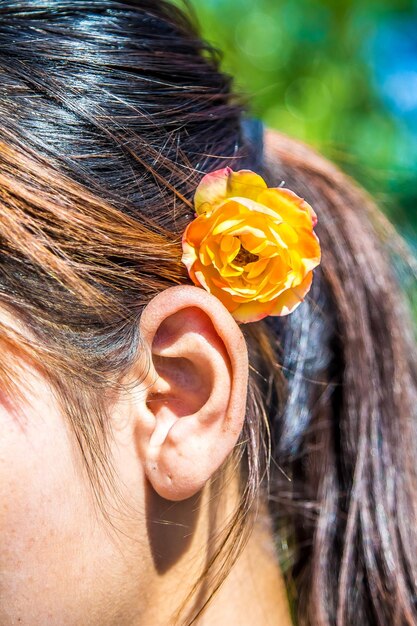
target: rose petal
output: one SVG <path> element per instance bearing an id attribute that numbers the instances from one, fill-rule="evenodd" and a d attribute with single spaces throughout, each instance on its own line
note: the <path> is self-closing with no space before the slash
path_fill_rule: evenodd
<path id="1" fill-rule="evenodd" d="M 321 262 L 321 251 L 319 239 L 313 231 L 303 230 L 300 234 L 299 254 L 306 272 L 313 269 Z"/>
<path id="2" fill-rule="evenodd" d="M 216 225 L 212 232 L 213 236 L 215 236 L 221 233 L 226 233 L 224 232 L 229 231 L 236 237 L 239 233 L 239 227 L 243 224 L 245 224 L 245 220 L 241 217 L 237 217 L 239 218 L 234 218 L 219 220 Z"/>
<path id="3" fill-rule="evenodd" d="M 258 198 L 258 202 L 262 204 L 264 203 L 279 215 L 282 220 L 290 224 L 295 228 L 302 227 L 313 228 L 317 222 L 317 215 L 309 204 L 303 199 L 290 190 L 285 188 L 269 188 L 262 193 Z"/>
<path id="4" fill-rule="evenodd" d="M 198 215 L 213 211 L 218 204 L 226 199 L 227 195 L 227 191 L 228 179 L 232 172 L 232 170 L 228 167 L 205 175 L 197 187 L 194 197 L 194 203 L 195 209 Z"/>
<path id="5" fill-rule="evenodd" d="M 221 238 L 220 245 L 220 247 L 221 251 L 227 254 L 232 253 L 235 248 L 240 248 L 240 244 L 237 238 L 231 235 L 225 235 L 225 236 Z"/>
<path id="6" fill-rule="evenodd" d="M 246 278 L 249 280 L 253 280 L 259 277 L 265 270 L 269 265 L 271 263 L 270 259 L 266 258 L 262 258 L 257 261 L 249 263 L 245 266 L 245 271 L 247 274 Z"/>
<path id="7" fill-rule="evenodd" d="M 198 271 L 195 274 L 197 279 L 202 287 L 206 289 L 210 293 L 217 297 L 224 305 L 232 313 L 239 305 L 239 303 L 234 301 L 233 297 L 228 293 L 224 291 L 215 284 L 213 279 L 212 272 L 207 272 L 205 267 L 204 272 Z"/>
<path id="8" fill-rule="evenodd" d="M 278 223 L 283 221 L 282 217 L 274 209 L 264 205 L 257 201 L 239 196 L 228 199 L 222 210 L 225 210 L 225 207 L 235 207 L 235 210 L 238 211 L 240 216 L 244 215 L 246 220 L 252 218 L 248 214 L 247 210 L 254 213 L 256 219 L 258 219 L 256 214 L 261 214 L 267 216 Z M 258 197 L 261 198 L 264 192 Z"/>
<path id="9" fill-rule="evenodd" d="M 184 238 L 182 244 L 183 252 L 181 261 L 186 265 L 187 269 L 190 269 L 193 264 L 197 258 L 197 256 L 195 247 L 191 246 Z"/>
<path id="10" fill-rule="evenodd" d="M 227 196 L 230 197 L 239 196 L 251 199 L 256 200 L 263 191 L 267 188 L 267 184 L 261 176 L 249 170 L 241 170 L 236 172 L 232 172 L 228 177 Z"/>
<path id="11" fill-rule="evenodd" d="M 234 310 L 233 315 L 234 319 L 238 322 L 243 323 L 247 323 L 251 322 L 258 321 L 269 315 L 272 308 L 272 304 L 270 302 L 266 304 L 255 301 L 252 302 L 244 303 L 240 305 Z"/>
<path id="12" fill-rule="evenodd" d="M 291 288 L 279 295 L 278 298 L 273 301 L 273 306 L 270 315 L 277 316 L 282 316 L 287 315 L 295 310 L 304 299 L 312 284 L 313 272 L 309 272 L 300 285 L 294 288 Z"/>
<path id="13" fill-rule="evenodd" d="M 255 200 L 268 187 L 261 176 L 249 170 L 241 170 L 237 172 L 233 171 L 228 167 L 206 175 L 202 179 L 196 190 L 194 198 L 194 203 L 195 209 L 198 215 L 213 211 L 225 200 L 234 196 L 241 196 Z"/>

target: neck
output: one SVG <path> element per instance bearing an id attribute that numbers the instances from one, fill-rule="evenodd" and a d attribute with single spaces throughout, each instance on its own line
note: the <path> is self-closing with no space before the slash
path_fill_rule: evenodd
<path id="1" fill-rule="evenodd" d="M 187 624 L 191 621 L 189 616 L 195 616 L 205 604 L 208 598 L 212 597 L 195 622 L 198 626 L 209 626 L 228 623 L 250 626 L 254 624 L 281 626 L 292 626 L 284 582 L 277 560 L 269 515 L 261 506 L 249 539 L 218 590 L 212 594 L 216 579 L 212 572 L 190 600 L 181 596 L 181 590 L 190 591 L 202 575 L 215 550 L 214 544 L 218 542 L 236 504 L 238 496 L 236 482 L 231 480 L 220 498 L 206 488 L 198 503 L 191 502 L 187 513 L 181 506 L 174 518 L 182 520 L 180 525 L 173 519 L 165 529 L 159 553 L 169 554 L 171 559 L 170 567 L 161 568 L 156 577 L 152 593 L 152 614 L 146 623 L 157 626 L 169 623 Z M 173 542 L 166 533 L 168 528 L 180 528 L 180 533 Z M 182 607 L 186 607 L 179 615 L 177 622 L 173 622 L 173 613 Z M 172 560 L 172 547 L 169 543 L 174 543 L 176 559 Z M 162 518 L 167 519 L 166 509 Z M 181 549 L 181 532 L 183 545 Z"/>
<path id="2" fill-rule="evenodd" d="M 214 624 L 238 624 L 242 626 L 252 626 L 257 623 L 266 626 L 292 626 L 284 581 L 277 560 L 273 537 L 270 526 L 269 515 L 260 514 L 247 545 L 233 567 L 228 576 L 198 622 L 199 626 L 210 626 Z"/>

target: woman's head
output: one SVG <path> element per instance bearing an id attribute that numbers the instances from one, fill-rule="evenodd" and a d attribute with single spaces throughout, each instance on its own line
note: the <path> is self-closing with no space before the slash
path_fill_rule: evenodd
<path id="1" fill-rule="evenodd" d="M 167 620 L 194 590 L 188 620 L 198 613 L 244 542 L 250 512 L 267 501 L 266 475 L 270 476 L 269 502 L 284 555 L 301 622 L 316 624 L 413 624 L 415 534 L 403 523 L 413 514 L 415 366 L 409 322 L 381 236 L 399 242 L 370 201 L 331 165 L 286 138 L 268 133 L 262 174 L 275 187 L 283 181 L 312 204 L 318 214 L 324 262 L 315 275 L 311 294 L 291 316 L 239 327 L 214 297 L 191 285 L 181 259 L 181 234 L 193 216 L 192 195 L 203 173 L 221 167 L 256 167 L 260 156 L 243 131 L 241 107 L 231 93 L 230 80 L 219 71 L 216 54 L 203 43 L 182 13 L 165 2 L 76 2 L 53 0 L 0 3 L 0 277 L 2 362 L 1 449 L 1 621 L 7 624 L 21 616 L 23 623 L 84 623 L 87 613 L 91 624 L 144 624 L 165 601 Z M 175 600 L 161 596 L 170 587 Z M 268 465 L 270 443 L 275 460 Z"/>
<path id="2" fill-rule="evenodd" d="M 181 257 L 180 236 L 193 211 L 191 201 L 196 182 L 204 171 L 220 165 L 244 165 L 253 151 L 240 130 L 240 108 L 230 100 L 229 81 L 218 71 L 216 58 L 200 41 L 179 12 L 163 3 L 29 3 L 25 6 L 2 3 L 0 79 L 4 96 L 1 101 L 1 273 L 3 372 L 2 502 L 9 504 L 2 520 L 2 624 L 20 616 L 23 621 L 81 623 L 93 611 L 97 623 L 127 623 L 128 598 L 145 580 L 149 596 L 152 580 L 140 576 L 152 566 L 161 571 L 169 545 L 145 548 L 159 534 L 145 521 L 157 515 L 154 504 L 146 500 L 145 476 L 160 494 L 176 501 L 194 495 L 230 454 L 240 433 L 245 412 L 247 368 L 246 350 L 240 331 L 215 298 L 189 285 Z M 181 419 L 173 430 L 174 419 L 195 414 L 197 419 Z M 195 516 L 182 518 L 182 529 Z M 95 524 L 105 514 L 106 525 Z"/>

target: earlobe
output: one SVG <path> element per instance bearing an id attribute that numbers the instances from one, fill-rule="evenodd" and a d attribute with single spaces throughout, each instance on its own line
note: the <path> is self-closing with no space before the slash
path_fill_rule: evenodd
<path id="1" fill-rule="evenodd" d="M 196 287 L 180 286 L 168 289 L 157 295 L 145 309 L 141 317 L 140 332 L 151 359 L 144 397 L 138 402 L 137 411 L 136 443 L 148 480 L 159 495 L 170 500 L 186 499 L 198 492 L 228 457 L 236 443 L 242 428 L 245 415 L 248 372 L 247 348 L 243 335 L 228 311 L 215 297 Z"/>

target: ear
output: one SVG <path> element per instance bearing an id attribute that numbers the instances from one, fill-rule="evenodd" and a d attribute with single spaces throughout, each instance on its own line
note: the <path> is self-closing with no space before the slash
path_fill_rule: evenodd
<path id="1" fill-rule="evenodd" d="M 148 375 L 144 385 L 145 391 L 136 402 L 137 418 L 136 443 L 147 478 L 156 492 L 162 497 L 171 500 L 186 499 L 198 492 L 222 464 L 235 446 L 244 423 L 248 377 L 248 360 L 246 342 L 236 322 L 219 300 L 201 288 L 190 286 L 178 286 L 163 290 L 146 307 L 141 315 L 140 328 L 142 340 L 150 361 Z"/>

